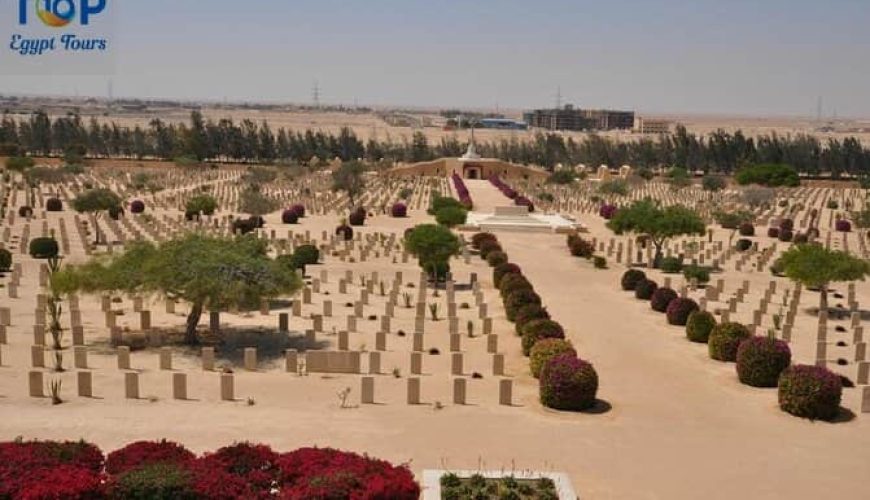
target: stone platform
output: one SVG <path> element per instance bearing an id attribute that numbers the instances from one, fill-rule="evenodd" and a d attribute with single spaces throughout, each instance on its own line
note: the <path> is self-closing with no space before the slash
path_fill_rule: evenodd
<path id="1" fill-rule="evenodd" d="M 518 206 L 507 206 L 503 207 L 496 207 L 494 213 L 485 213 L 475 212 L 469 213 L 465 227 L 476 230 L 487 231 L 543 232 L 565 232 L 585 229 L 581 224 L 557 214 L 547 214 L 529 213 L 526 207 Z"/>

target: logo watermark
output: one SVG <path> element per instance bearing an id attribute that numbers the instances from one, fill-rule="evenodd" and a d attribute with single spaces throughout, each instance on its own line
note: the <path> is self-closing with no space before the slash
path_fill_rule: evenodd
<path id="1" fill-rule="evenodd" d="M 107 74 L 114 72 L 114 12 L 116 8 L 114 0 L 0 0 L 0 39 L 6 42 L 0 53 L 0 61 L 9 74 Z"/>

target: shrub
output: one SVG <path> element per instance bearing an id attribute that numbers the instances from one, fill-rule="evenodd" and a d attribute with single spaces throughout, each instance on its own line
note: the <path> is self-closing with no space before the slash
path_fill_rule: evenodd
<path id="1" fill-rule="evenodd" d="M 60 250 L 57 242 L 54 238 L 48 237 L 41 237 L 31 240 L 29 247 L 29 253 L 33 258 L 40 259 L 50 259 L 58 256 Z"/>
<path id="2" fill-rule="evenodd" d="M 32 217 L 33 213 L 33 209 L 31 207 L 27 206 L 23 206 L 19 208 L 18 213 L 19 217 L 27 218 Z"/>
<path id="3" fill-rule="evenodd" d="M 793 167 L 783 164 L 759 164 L 746 167 L 739 170 L 735 176 L 736 182 L 741 185 L 757 184 L 769 187 L 796 187 L 800 185 L 800 179 L 798 173 Z"/>
<path id="4" fill-rule="evenodd" d="M 207 470 L 224 472 L 232 476 L 236 476 L 254 490 L 268 492 L 277 478 L 279 473 L 277 463 L 278 455 L 267 446 L 247 443 L 239 443 L 221 448 L 213 453 L 204 455 L 197 464 Z"/>
<path id="5" fill-rule="evenodd" d="M 477 233 L 471 237 L 471 244 L 474 249 L 480 249 L 480 247 L 485 241 L 489 241 L 498 242 L 497 238 L 494 234 L 490 233 L 483 232 L 481 233 Z"/>
<path id="6" fill-rule="evenodd" d="M 745 252 L 749 250 L 752 246 L 752 241 L 747 239 L 741 239 L 737 241 L 736 245 L 736 249 L 741 252 Z"/>
<path id="7" fill-rule="evenodd" d="M 665 273 L 678 273 L 682 271 L 683 267 L 682 259 L 677 257 L 666 257 L 661 259 L 660 266 L 661 271 Z"/>
<path id="8" fill-rule="evenodd" d="M 793 232 L 790 230 L 781 229 L 780 232 L 779 236 L 779 240 L 783 242 L 790 242 L 793 238 Z"/>
<path id="9" fill-rule="evenodd" d="M 738 347 L 742 341 L 750 337 L 750 331 L 743 325 L 738 323 L 729 322 L 722 323 L 713 328 L 708 339 L 708 347 L 710 359 L 726 362 L 732 362 L 736 361 Z"/>
<path id="10" fill-rule="evenodd" d="M 705 267 L 695 265 L 685 266 L 683 270 L 683 275 L 686 280 L 690 282 L 693 278 L 700 284 L 704 284 L 710 282 L 710 270 Z"/>
<path id="11" fill-rule="evenodd" d="M 493 272 L 493 282 L 495 287 L 498 288 L 503 277 L 509 274 L 521 274 L 521 268 L 515 264 L 511 263 L 503 263 L 494 267 Z"/>
<path id="12" fill-rule="evenodd" d="M 488 254 L 486 260 L 489 265 L 493 267 L 507 263 L 509 257 L 502 251 L 493 251 Z"/>
<path id="13" fill-rule="evenodd" d="M 768 237 L 773 238 L 779 238 L 780 228 L 774 227 L 769 227 L 767 233 Z"/>
<path id="14" fill-rule="evenodd" d="M 828 209 L 835 210 L 839 209 L 839 205 L 836 200 L 830 199 L 827 203 L 826 205 Z"/>
<path id="15" fill-rule="evenodd" d="M 837 416 L 842 395 L 842 381 L 838 375 L 822 367 L 803 365 L 796 365 L 783 370 L 778 382 L 778 399 L 779 405 L 782 410 L 795 416 L 812 419 L 831 420 Z"/>
<path id="16" fill-rule="evenodd" d="M 110 218 L 114 220 L 118 220 L 122 216 L 125 214 L 125 210 L 120 206 L 115 206 L 108 209 L 108 214 Z"/>
<path id="17" fill-rule="evenodd" d="M 617 207 L 613 205 L 606 204 L 599 207 L 599 215 L 606 220 L 611 220 L 615 215 L 617 211 Z"/>
<path id="18" fill-rule="evenodd" d="M 108 498 L 121 500 L 134 499 L 138 500 L 167 499 L 192 500 L 198 498 L 194 490 L 191 479 L 191 473 L 182 464 L 170 462 L 157 462 L 121 472 L 107 484 Z"/>
<path id="19" fill-rule="evenodd" d="M 699 310 L 698 304 L 694 300 L 687 298 L 676 298 L 669 303 L 666 310 L 667 319 L 669 324 L 677 326 L 686 326 L 690 314 Z"/>
<path id="20" fill-rule="evenodd" d="M 570 341 L 558 338 L 544 338 L 538 340 L 533 346 L 530 351 L 530 371 L 534 378 L 539 378 L 542 369 L 550 359 L 558 355 L 567 354 L 577 357 L 576 351 Z"/>
<path id="21" fill-rule="evenodd" d="M 193 197 L 186 203 L 185 212 L 188 214 L 209 216 L 213 215 L 218 206 L 215 198 L 209 195 L 198 195 Z"/>
<path id="22" fill-rule="evenodd" d="M 726 176 L 709 174 L 702 177 L 702 186 L 705 191 L 718 191 L 724 189 L 727 185 L 727 179 L 724 177 Z"/>
<path id="23" fill-rule="evenodd" d="M 650 299 L 651 307 L 655 312 L 666 313 L 669 303 L 673 300 L 678 298 L 678 294 L 672 289 L 664 287 L 660 287 L 655 290 Z"/>
<path id="24" fill-rule="evenodd" d="M 544 406 L 558 410 L 579 411 L 589 409 L 595 404 L 598 387 L 598 376 L 591 364 L 580 359 L 569 353 L 551 357 L 541 370 L 539 388 L 541 402 Z"/>
<path id="25" fill-rule="evenodd" d="M 354 232 L 352 228 L 346 224 L 342 224 L 336 228 L 335 234 L 341 238 L 345 241 L 349 241 L 353 239 Z"/>
<path id="26" fill-rule="evenodd" d="M 302 245 L 296 248 L 293 255 L 293 259 L 297 266 L 303 268 L 309 265 L 316 265 L 320 259 L 320 251 L 316 246 L 308 244 L 310 245 Z"/>
<path id="27" fill-rule="evenodd" d="M 403 218 L 407 217 L 407 206 L 403 203 L 394 203 L 391 208 L 391 216 L 395 218 Z"/>
<path id="28" fill-rule="evenodd" d="M 0 249 L 0 271 L 7 271 L 12 268 L 13 260 L 12 253 L 6 249 Z"/>
<path id="29" fill-rule="evenodd" d="M 130 212 L 133 214 L 140 214 L 144 212 L 146 207 L 144 202 L 140 200 L 135 200 L 130 203 Z"/>
<path id="30" fill-rule="evenodd" d="M 797 244 L 804 244 L 808 242 L 808 237 L 806 234 L 800 233 L 793 236 L 793 242 Z"/>
<path id="31" fill-rule="evenodd" d="M 839 219 L 835 221 L 835 230 L 838 232 L 847 232 L 845 233 L 851 232 L 851 223 L 847 220 L 843 219 Z"/>
<path id="32" fill-rule="evenodd" d="M 195 455 L 183 446 L 174 442 L 164 440 L 160 441 L 140 441 L 129 444 L 122 448 L 108 454 L 106 458 L 106 472 L 113 475 L 139 468 L 146 465 L 167 464 L 183 464 L 194 459 Z"/>
<path id="33" fill-rule="evenodd" d="M 512 292 L 505 298 L 504 302 L 507 318 L 510 322 L 514 322 L 516 313 L 520 307 L 529 304 L 541 304 L 541 300 L 540 296 L 530 289 L 521 289 Z"/>
<path id="34" fill-rule="evenodd" d="M 773 338 L 755 336 L 742 341 L 738 348 L 736 358 L 736 370 L 741 383 L 755 387 L 776 387 L 780 374 L 791 364 L 791 354 L 788 344 L 784 341 Z"/>
<path id="35" fill-rule="evenodd" d="M 607 261 L 605 257 L 601 256 L 594 256 L 593 259 L 593 263 L 595 268 L 598 269 L 607 269 Z"/>
<path id="36" fill-rule="evenodd" d="M 505 298 L 516 290 L 533 290 L 533 286 L 525 276 L 516 272 L 503 277 L 499 286 L 499 290 L 502 297 Z"/>
<path id="37" fill-rule="evenodd" d="M 636 298 L 642 300 L 650 300 L 653 295 L 658 288 L 657 282 L 645 278 L 639 281 L 635 287 L 634 292 Z"/>
<path id="38" fill-rule="evenodd" d="M 794 228 L 794 223 L 793 219 L 787 218 L 780 220 L 779 229 L 782 231 L 789 230 L 787 231 L 792 231 Z"/>
<path id="39" fill-rule="evenodd" d="M 522 306 L 516 311 L 515 318 L 515 328 L 516 334 L 521 336 L 525 325 L 531 321 L 539 319 L 550 319 L 550 315 L 545 308 L 538 304 L 529 304 Z"/>
<path id="40" fill-rule="evenodd" d="M 481 258 L 485 261 L 489 253 L 497 251 L 501 252 L 503 250 L 500 244 L 496 241 L 485 241 L 480 244 L 479 251 Z"/>
<path id="41" fill-rule="evenodd" d="M 63 204 L 61 200 L 57 198 L 48 198 L 45 203 L 45 207 L 47 212 L 59 212 L 63 211 Z"/>
<path id="42" fill-rule="evenodd" d="M 278 458 L 279 478 L 282 499 L 322 499 L 417 500 L 421 493 L 420 488 L 410 470 L 404 466 L 393 466 L 387 462 L 355 454 L 330 449 L 304 448 L 284 454 Z"/>
<path id="43" fill-rule="evenodd" d="M 528 322 L 522 329 L 522 348 L 524 356 L 529 356 L 532 348 L 540 339 L 564 339 L 565 335 L 563 327 L 558 323 L 549 319 L 537 319 Z"/>
<path id="44" fill-rule="evenodd" d="M 293 209 L 287 209 L 282 212 L 281 219 L 282 217 L 282 223 L 291 225 L 293 224 L 297 224 L 299 219 L 298 215 Z"/>
<path id="45" fill-rule="evenodd" d="M 569 250 L 572 256 L 589 259 L 593 256 L 595 249 L 593 244 L 577 236 L 572 236 L 568 242 Z"/>
<path id="46" fill-rule="evenodd" d="M 295 212 L 298 218 L 300 219 L 305 217 L 306 213 L 306 209 L 304 205 L 300 204 L 294 204 L 290 209 Z"/>
<path id="47" fill-rule="evenodd" d="M 637 285 L 645 280 L 646 280 L 646 274 L 642 271 L 635 269 L 628 269 L 623 275 L 621 279 L 621 286 L 624 291 L 629 291 L 636 290 Z"/>
<path id="48" fill-rule="evenodd" d="M 234 220 L 232 226 L 234 233 L 238 233 L 244 235 L 250 233 L 263 226 L 264 220 L 258 216 L 254 216 L 247 218 Z"/>
<path id="49" fill-rule="evenodd" d="M 90 470 L 70 465 L 63 464 L 29 471 L 25 478 L 21 478 L 20 482 L 13 480 L 13 488 L 18 482 L 17 493 L 8 497 L 18 500 L 83 500 L 98 499 L 103 496 L 103 488 L 100 474 Z M 6 489 L 0 485 L 0 490 Z"/>
<path id="50" fill-rule="evenodd" d="M 714 315 L 709 312 L 697 310 L 690 313 L 686 325 L 686 333 L 687 337 L 691 342 L 700 343 L 707 343 L 711 332 L 717 323 Z"/>
<path id="51" fill-rule="evenodd" d="M 363 226 L 365 222 L 366 217 L 366 213 L 364 209 L 359 208 L 350 213 L 348 219 L 348 223 L 352 226 Z"/>
<path id="52" fill-rule="evenodd" d="M 755 235 L 755 229 L 752 224 L 748 222 L 743 222 L 739 227 L 739 235 L 746 237 L 751 237 Z"/>

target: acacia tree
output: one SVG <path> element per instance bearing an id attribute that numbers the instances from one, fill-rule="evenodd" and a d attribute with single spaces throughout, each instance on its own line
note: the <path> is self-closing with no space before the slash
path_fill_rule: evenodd
<path id="1" fill-rule="evenodd" d="M 191 345 L 198 343 L 196 330 L 204 309 L 216 310 L 233 307 L 245 310 L 255 309 L 263 299 L 294 294 L 301 286 L 301 281 L 294 270 L 269 257 L 267 244 L 254 237 L 225 238 L 196 233 L 190 233 L 177 239 L 167 241 L 157 246 L 149 242 L 138 242 L 122 255 L 110 260 L 96 259 L 80 266 L 71 266 L 61 271 L 58 281 L 64 290 L 91 293 L 111 291 L 133 294 L 155 294 L 171 299 L 181 299 L 192 304 L 186 321 L 185 342 Z"/>
<path id="2" fill-rule="evenodd" d="M 663 207 L 650 200 L 643 200 L 635 203 L 629 207 L 618 210 L 607 226 L 618 235 L 625 233 L 635 233 L 646 236 L 655 247 L 654 267 L 658 267 L 662 257 L 662 248 L 665 242 L 671 238 L 684 235 L 698 235 L 702 236 L 706 234 L 706 225 L 698 214 L 686 207 L 678 205 Z"/>
<path id="3" fill-rule="evenodd" d="M 831 283 L 862 280 L 870 273 L 870 264 L 865 260 L 853 256 L 843 251 L 831 250 L 817 244 L 803 244 L 794 246 L 783 254 L 779 260 L 779 265 L 783 270 L 784 274 L 792 280 L 811 288 L 818 288 L 821 294 L 820 309 L 827 310 L 828 289 Z"/>
<path id="4" fill-rule="evenodd" d="M 93 213 L 96 219 L 104 211 L 110 213 L 121 210 L 121 198 L 116 194 L 110 190 L 105 188 L 99 188 L 87 191 L 77 196 L 72 202 L 72 206 L 74 210 L 80 213 Z M 95 223 L 95 232 L 96 244 L 100 244 L 102 239 L 102 234 L 98 226 Z"/>
<path id="5" fill-rule="evenodd" d="M 445 276 L 449 269 L 449 259 L 458 254 L 461 248 L 461 244 L 458 238 L 447 227 L 431 224 L 417 225 L 405 239 L 405 248 L 418 259 L 420 267 L 429 274 L 430 278 L 436 281 L 441 277 Z"/>

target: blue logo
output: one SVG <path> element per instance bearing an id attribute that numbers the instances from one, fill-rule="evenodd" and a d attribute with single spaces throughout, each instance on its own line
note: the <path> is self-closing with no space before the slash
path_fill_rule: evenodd
<path id="1" fill-rule="evenodd" d="M 47 26 L 57 28 L 65 27 L 76 19 L 76 14 L 79 14 L 79 23 L 83 26 L 89 25 L 91 17 L 103 12 L 106 7 L 107 0 L 62 0 L 33 0 L 37 17 Z M 28 25 L 28 8 L 29 0 L 19 0 L 19 25 Z"/>

